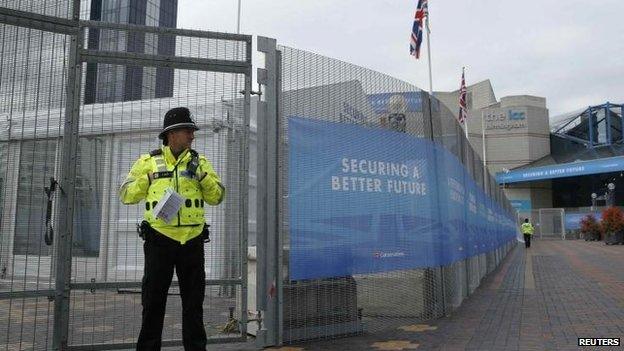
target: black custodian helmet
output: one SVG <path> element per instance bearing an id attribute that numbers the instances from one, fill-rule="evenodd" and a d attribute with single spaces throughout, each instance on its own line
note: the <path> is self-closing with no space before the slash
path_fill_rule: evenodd
<path id="1" fill-rule="evenodd" d="M 159 139 L 166 140 L 166 134 L 167 132 L 175 129 L 188 128 L 195 130 L 200 130 L 197 126 L 189 109 L 185 107 L 177 107 L 170 110 L 166 113 L 164 118 L 163 129 L 159 135 Z"/>

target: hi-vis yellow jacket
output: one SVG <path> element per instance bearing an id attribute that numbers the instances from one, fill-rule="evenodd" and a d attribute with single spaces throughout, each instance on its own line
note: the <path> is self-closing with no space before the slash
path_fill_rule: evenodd
<path id="1" fill-rule="evenodd" d="M 204 223 L 204 202 L 214 206 L 222 202 L 225 193 L 225 189 L 209 161 L 202 156 L 193 157 L 196 151 L 186 150 L 176 159 L 168 146 L 164 146 L 160 149 L 154 150 L 150 154 L 142 155 L 134 164 L 119 190 L 120 200 L 125 204 L 135 204 L 145 199 L 144 219 L 149 222 L 153 229 L 183 244 L 201 234 Z M 157 203 L 163 196 L 168 188 L 172 188 L 185 199 L 176 217 L 169 224 L 159 218 L 155 218 L 152 212 Z M 197 162 L 196 171 L 191 172 L 193 159 Z M 153 179 L 148 176 L 151 171 Z"/>
<path id="2" fill-rule="evenodd" d="M 522 223 L 521 228 L 522 233 L 524 234 L 528 234 L 533 235 L 534 233 L 534 228 L 532 224 L 530 223 Z"/>

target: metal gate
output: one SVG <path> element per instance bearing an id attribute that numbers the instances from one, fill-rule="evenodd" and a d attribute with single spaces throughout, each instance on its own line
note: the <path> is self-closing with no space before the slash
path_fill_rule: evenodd
<path id="1" fill-rule="evenodd" d="M 142 214 L 141 205 L 123 206 L 117 197 L 117 188 L 135 159 L 160 145 L 157 138 L 165 111 L 176 106 L 189 106 L 201 130 L 196 133 L 194 148 L 210 160 L 229 190 L 224 204 L 208 209 L 206 218 L 211 224 L 212 242 L 206 245 L 206 273 L 205 322 L 210 344 L 246 340 L 247 298 L 248 152 L 251 80 L 251 36 L 187 30 L 134 25 L 85 20 L 93 10 L 79 0 L 37 1 L 1 1 L 0 6 L 0 141 L 0 229 L 0 348 L 9 350 L 28 349 L 96 349 L 133 348 L 140 326 L 140 292 L 143 264 L 142 244 L 134 229 Z M 181 305 L 175 279 L 170 290 L 163 334 L 164 346 L 181 345 Z M 119 20 L 122 9 L 110 16 L 111 21 Z"/>
<path id="2" fill-rule="evenodd" d="M 543 238 L 566 239 L 565 216 L 565 210 L 561 208 L 545 208 L 541 209 L 536 209 L 529 212 L 518 212 L 518 229 L 527 217 L 534 226 L 535 230 L 534 236 L 541 239 Z"/>
<path id="3" fill-rule="evenodd" d="M 539 216 L 540 238 L 548 238 L 565 239 L 565 214 L 564 209 L 560 208 L 553 208 L 549 209 L 539 209 Z"/>

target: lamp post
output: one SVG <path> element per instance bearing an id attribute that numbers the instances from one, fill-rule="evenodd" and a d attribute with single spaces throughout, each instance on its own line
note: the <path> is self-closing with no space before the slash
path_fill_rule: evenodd
<path id="1" fill-rule="evenodd" d="M 614 195 L 615 184 L 611 182 L 607 186 L 608 191 L 607 192 L 606 197 L 607 195 L 607 206 L 614 206 L 614 199 L 615 193 Z"/>

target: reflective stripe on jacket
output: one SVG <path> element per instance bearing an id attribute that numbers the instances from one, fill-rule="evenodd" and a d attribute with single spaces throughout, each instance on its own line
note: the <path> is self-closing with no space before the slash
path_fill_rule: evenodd
<path id="1" fill-rule="evenodd" d="M 189 164 L 193 158 L 190 150 L 186 150 L 176 159 L 168 146 L 163 146 L 158 153 L 143 155 L 135 162 L 119 190 L 120 199 L 125 204 L 135 204 L 145 199 L 144 219 L 157 231 L 183 244 L 202 233 L 204 221 L 204 204 L 217 205 L 222 202 L 225 193 L 225 189 L 209 161 L 202 156 L 198 156 L 198 165 L 194 174 L 189 171 Z M 165 192 L 168 188 L 172 188 L 185 199 L 176 217 L 169 224 L 159 218 L 155 218 L 152 211 Z M 153 180 L 149 180 L 148 173 L 153 173 Z"/>
<path id="2" fill-rule="evenodd" d="M 534 228 L 532 224 L 530 223 L 522 223 L 521 228 L 522 233 L 524 234 L 528 234 L 533 235 L 534 233 Z"/>

